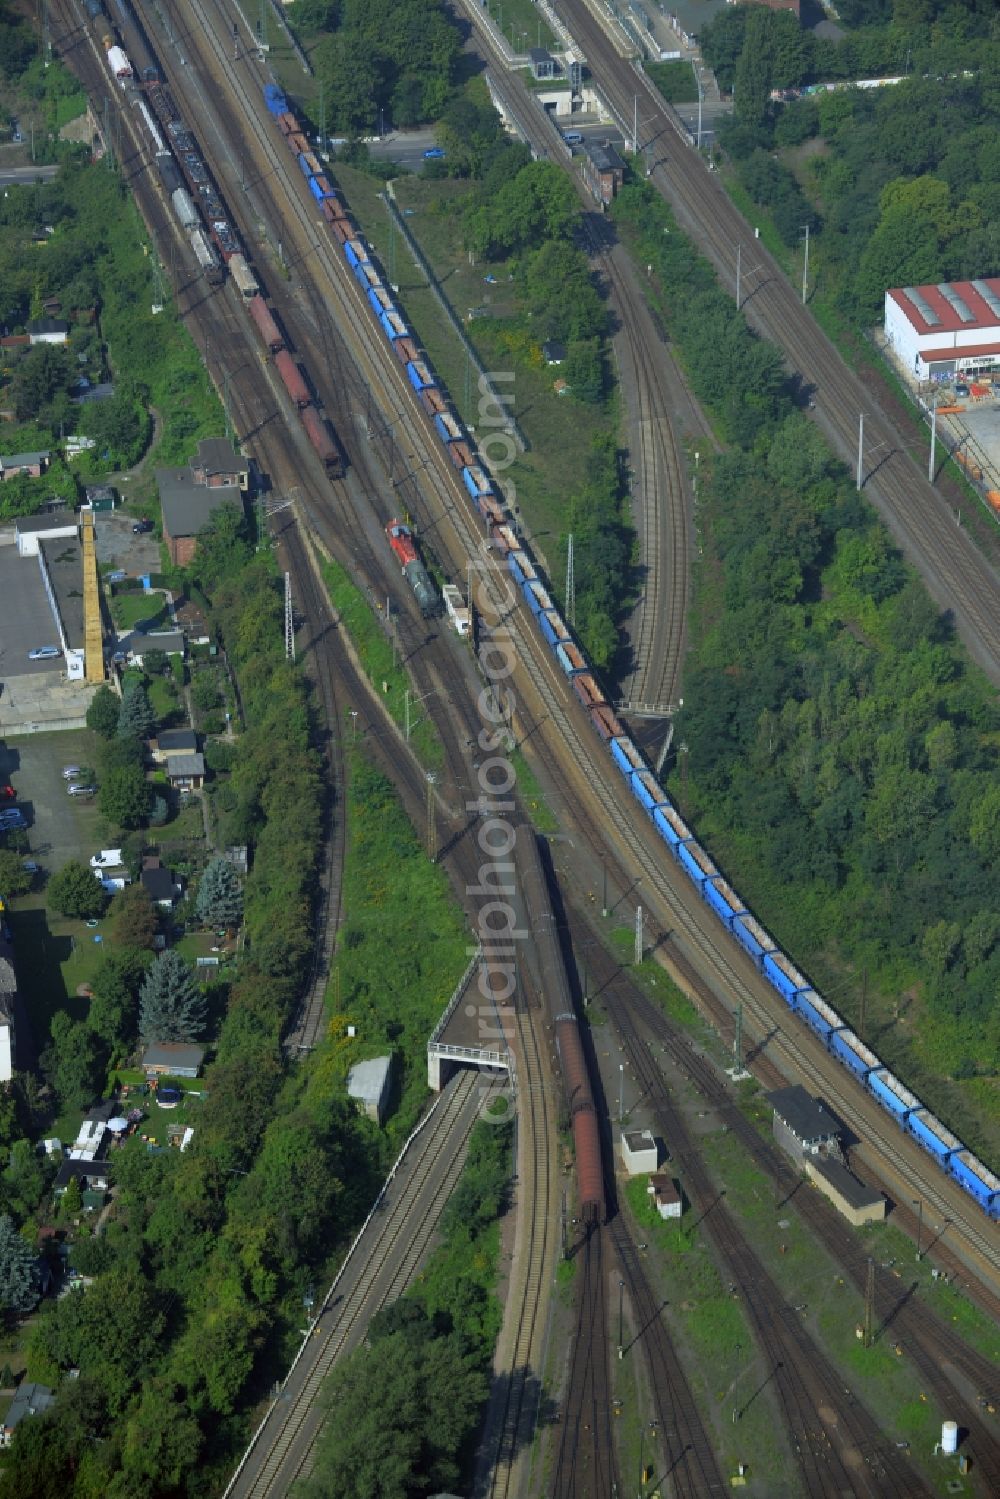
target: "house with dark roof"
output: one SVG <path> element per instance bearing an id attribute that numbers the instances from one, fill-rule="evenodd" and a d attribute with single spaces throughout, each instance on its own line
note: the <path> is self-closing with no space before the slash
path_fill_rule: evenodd
<path id="1" fill-rule="evenodd" d="M 21 453 L 8 456 L 0 456 L 0 481 L 5 481 L 22 475 L 35 478 L 40 477 L 47 469 L 50 458 L 50 451 L 38 451 Z"/>
<path id="2" fill-rule="evenodd" d="M 60 1166 L 53 1185 L 54 1192 L 58 1195 L 64 1193 L 72 1180 L 76 1180 L 82 1190 L 101 1192 L 107 1191 L 110 1179 L 110 1163 L 106 1160 L 77 1158 L 63 1160 Z"/>
<path id="3" fill-rule="evenodd" d="M 584 142 L 584 153 L 582 161 L 583 175 L 596 200 L 605 208 L 612 202 L 624 180 L 624 162 L 616 149 L 608 142 L 601 144 L 589 142 Z"/>
<path id="4" fill-rule="evenodd" d="M 183 631 L 134 631 L 118 638 L 112 658 L 117 661 L 126 661 L 142 666 L 144 657 L 148 652 L 159 651 L 167 655 L 179 655 L 183 657 L 186 653 L 186 642 Z"/>
<path id="5" fill-rule="evenodd" d="M 17 1389 L 0 1429 L 0 1446 L 9 1446 L 17 1427 L 25 1417 L 44 1412 L 53 1404 L 55 1397 L 50 1388 L 42 1384 L 33 1382 L 23 1382 Z"/>
<path id="6" fill-rule="evenodd" d="M 164 764 L 172 757 L 181 754 L 186 755 L 196 753 L 198 749 L 197 735 L 193 729 L 177 729 L 161 730 L 156 738 L 150 741 L 150 751 L 155 763 Z"/>
<path id="7" fill-rule="evenodd" d="M 234 504 L 242 511 L 242 491 L 238 485 L 212 485 L 197 481 L 190 467 L 172 469 L 156 469 L 155 475 L 160 497 L 164 537 L 172 562 L 178 566 L 187 565 L 195 555 L 198 535 L 216 511 L 224 504 Z"/>
<path id="8" fill-rule="evenodd" d="M 167 910 L 171 910 L 181 894 L 181 887 L 170 870 L 158 864 L 156 866 L 144 868 L 140 875 L 140 883 L 147 892 L 152 902 Z"/>
<path id="9" fill-rule="evenodd" d="M 539 47 L 534 47 L 529 50 L 529 57 L 533 76 L 537 80 L 551 79 L 556 76 L 557 66 L 553 57 L 546 49 Z"/>
<path id="10" fill-rule="evenodd" d="M 817 1187 L 855 1227 L 868 1222 L 884 1221 L 886 1213 L 886 1201 L 882 1194 L 862 1183 L 839 1161 L 824 1157 L 816 1157 L 805 1161 L 805 1172 Z"/>
<path id="11" fill-rule="evenodd" d="M 204 756 L 200 753 L 170 755 L 166 762 L 166 772 L 169 783 L 175 789 L 183 791 L 199 790 L 204 786 L 205 771 Z"/>
<path id="12" fill-rule="evenodd" d="M 840 1122 L 819 1100 L 815 1099 L 799 1084 L 770 1092 L 766 1097 L 773 1109 L 773 1132 L 778 1144 L 801 1166 L 807 1156 L 817 1156 L 820 1151 L 832 1147 L 839 1151 Z"/>
<path id="13" fill-rule="evenodd" d="M 164 1042 L 149 1044 L 143 1054 L 142 1066 L 147 1077 L 162 1076 L 197 1078 L 204 1061 L 205 1049 L 192 1044 Z"/>
<path id="14" fill-rule="evenodd" d="M 190 466 L 195 483 L 211 488 L 224 487 L 236 487 L 246 492 L 249 487 L 249 467 L 247 461 L 234 448 L 230 442 L 222 438 L 203 439 L 198 446 L 197 455 Z"/>
<path id="15" fill-rule="evenodd" d="M 31 346 L 42 343 L 55 344 L 66 344 L 69 334 L 69 324 L 66 320 L 48 317 L 28 321 L 26 327 Z"/>
<path id="16" fill-rule="evenodd" d="M 565 344 L 557 340 L 548 340 L 542 346 L 543 357 L 548 365 L 561 365 L 567 357 L 567 350 Z"/>

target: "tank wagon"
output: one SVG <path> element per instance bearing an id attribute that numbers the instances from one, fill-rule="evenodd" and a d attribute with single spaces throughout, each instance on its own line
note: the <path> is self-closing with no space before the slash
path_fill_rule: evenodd
<path id="1" fill-rule="evenodd" d="M 503 496 L 450 405 L 429 361 L 418 349 L 387 284 L 376 259 L 337 195 L 323 202 L 324 217 L 346 265 L 356 279 L 383 340 L 384 355 L 401 363 L 431 428 L 461 476 L 470 508 L 484 525 L 487 538 L 509 574 L 543 640 L 593 728 L 607 748 L 608 761 L 644 809 L 657 836 L 721 924 L 741 946 L 785 1006 L 821 1039 L 833 1055 L 993 1220 L 1000 1217 L 1000 1197 L 996 1177 L 918 1104 L 903 1121 L 888 1099 L 898 1097 L 893 1088 L 879 1085 L 890 1073 L 799 971 L 730 885 L 672 803 L 609 704 L 591 666 L 556 607 L 534 561 L 512 525 Z M 282 89 L 271 82 L 264 87 L 264 99 L 277 129 L 309 182 L 316 180 L 316 159 Z"/>

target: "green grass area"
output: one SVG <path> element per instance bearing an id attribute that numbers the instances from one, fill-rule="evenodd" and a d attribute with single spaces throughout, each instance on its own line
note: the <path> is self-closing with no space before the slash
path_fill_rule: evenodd
<path id="1" fill-rule="evenodd" d="M 540 47 L 550 50 L 560 47 L 559 41 L 532 0 L 488 0 L 487 8 L 498 29 L 502 31 L 516 53 L 523 54 L 533 47 Z"/>
<path id="2" fill-rule="evenodd" d="M 673 104 L 698 102 L 698 89 L 691 63 L 683 60 L 673 60 L 665 62 L 645 62 L 644 70 L 666 101 Z"/>
<path id="3" fill-rule="evenodd" d="M 342 895 L 345 919 L 327 993 L 331 1039 L 336 1043 L 329 1053 L 329 1067 L 341 1077 L 355 1061 L 392 1052 L 398 1060 L 393 1113 L 386 1128 L 390 1146 L 395 1149 L 412 1127 L 426 1098 L 426 1043 L 468 961 L 470 935 L 443 871 L 429 860 L 390 784 L 364 761 L 360 748 L 351 751 L 347 807 L 347 846 Z M 347 1038 L 348 1023 L 356 1026 L 356 1037 Z"/>
<path id="4" fill-rule="evenodd" d="M 40 1052 L 47 1043 L 50 1023 L 57 1011 L 64 1010 L 75 1020 L 84 1019 L 90 1002 L 77 994 L 78 987 L 90 983 L 104 956 L 108 925 L 103 921 L 93 930 L 83 922 L 61 917 L 46 911 L 42 894 L 32 894 L 18 900 L 7 912 L 16 950 L 19 987 L 26 1003 L 36 1047 Z"/>
<path id="5" fill-rule="evenodd" d="M 386 707 L 398 726 L 405 730 L 407 691 L 412 691 L 409 675 L 403 666 L 394 664 L 393 646 L 384 629 L 382 614 L 377 617 L 366 597 L 351 581 L 345 570 L 335 561 L 322 563 L 322 572 L 332 600 L 354 644 L 369 681 L 381 688 L 384 682 L 389 688 L 383 695 Z M 443 763 L 443 748 L 431 717 L 425 715 L 415 697 L 411 697 L 410 708 L 411 727 L 410 746 L 422 765 L 429 770 L 439 769 Z"/>
<path id="6" fill-rule="evenodd" d="M 112 594 L 111 601 L 111 614 L 120 631 L 141 628 L 148 630 L 158 630 L 170 627 L 171 618 L 166 599 L 162 594 L 148 594 L 133 591 Z"/>
<path id="7" fill-rule="evenodd" d="M 623 1201 L 637 1228 L 639 1238 L 648 1244 L 648 1258 L 667 1302 L 661 1313 L 681 1352 L 692 1390 L 704 1415 L 715 1430 L 717 1452 L 724 1470 L 735 1472 L 737 1461 L 747 1462 L 763 1494 L 794 1494 L 797 1471 L 781 1437 L 781 1425 L 772 1409 L 765 1382 L 768 1372 L 757 1359 L 753 1339 L 740 1302 L 727 1293 L 703 1235 L 688 1219 L 661 1220 L 647 1192 L 647 1178 L 637 1176 L 624 1184 Z M 740 1411 L 738 1422 L 733 1420 L 733 1410 Z"/>
<path id="8" fill-rule="evenodd" d="M 721 1045 L 716 1034 L 701 1017 L 693 1004 L 655 960 L 647 957 L 638 966 L 634 962 L 634 927 L 616 926 L 608 934 L 608 944 L 623 966 L 627 966 L 632 976 L 644 991 L 653 999 L 669 1018 L 698 1036 L 700 1042 L 709 1047 L 714 1043 L 717 1054 L 721 1056 Z M 615 919 L 613 911 L 608 920 Z"/>
<path id="9" fill-rule="evenodd" d="M 543 834 L 553 834 L 559 831 L 561 824 L 548 803 L 533 770 L 523 754 L 518 748 L 511 753 L 510 759 L 515 772 L 517 788 L 523 805 L 530 819 L 537 831 Z"/>

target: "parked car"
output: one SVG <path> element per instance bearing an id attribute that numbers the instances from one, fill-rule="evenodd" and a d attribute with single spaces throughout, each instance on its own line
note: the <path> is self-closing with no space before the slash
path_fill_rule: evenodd
<path id="1" fill-rule="evenodd" d="M 29 660 L 45 660 L 58 658 L 61 654 L 60 648 L 56 646 L 44 646 L 30 650 L 28 656 Z"/>
<path id="2" fill-rule="evenodd" d="M 72 780 L 76 778 L 80 775 L 82 767 L 78 765 L 72 764 L 63 767 L 61 772 L 62 776 L 65 780 Z"/>
<path id="3" fill-rule="evenodd" d="M 90 867 L 96 870 L 117 867 L 123 863 L 123 851 L 119 848 L 113 849 L 103 849 L 90 858 Z"/>
<path id="4" fill-rule="evenodd" d="M 563 139 L 567 144 L 574 145 L 581 145 L 583 142 L 583 136 L 581 132 L 575 131 L 563 132 Z"/>
<path id="5" fill-rule="evenodd" d="M 142 519 L 133 524 L 132 531 L 133 535 L 148 534 L 154 530 L 154 522 L 150 519 Z"/>
<path id="6" fill-rule="evenodd" d="M 957 383 L 955 387 L 956 395 L 960 397 L 968 397 L 970 393 L 969 386 L 964 383 Z"/>
<path id="7" fill-rule="evenodd" d="M 96 792 L 97 787 L 90 785 L 82 785 L 73 783 L 68 786 L 68 792 L 71 796 L 84 797 L 93 796 Z"/>
<path id="8" fill-rule="evenodd" d="M 40 873 L 41 867 L 38 863 L 33 860 L 27 858 L 22 860 L 22 868 L 31 875 L 35 875 Z"/>
<path id="9" fill-rule="evenodd" d="M 423 153 L 424 159 L 433 160 L 444 159 L 447 153 L 440 147 L 427 148 Z"/>
<path id="10" fill-rule="evenodd" d="M 5 809 L 0 812 L 0 824 L 24 825 L 24 816 L 20 809 Z"/>

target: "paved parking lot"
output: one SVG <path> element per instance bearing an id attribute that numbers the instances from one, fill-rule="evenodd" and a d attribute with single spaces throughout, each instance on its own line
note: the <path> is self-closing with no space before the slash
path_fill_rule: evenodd
<path id="1" fill-rule="evenodd" d="M 61 655 L 54 660 L 33 662 L 28 659 L 29 651 L 40 646 L 59 645 L 59 637 L 43 584 L 37 558 L 20 558 L 15 546 L 2 546 L 0 550 L 0 679 L 39 673 L 64 673 L 65 667 Z"/>
<path id="2" fill-rule="evenodd" d="M 94 738 L 88 730 L 36 735 L 0 742 L 0 781 L 11 781 L 17 793 L 17 804 L 26 815 L 31 856 L 48 872 L 53 872 L 73 858 L 83 858 L 85 862 L 100 848 L 107 829 L 95 801 L 69 797 L 61 771 L 65 764 L 94 765 Z"/>
<path id="3" fill-rule="evenodd" d="M 96 548 L 99 567 L 108 566 L 125 571 L 128 576 L 137 577 L 160 571 L 161 563 L 160 544 L 155 534 L 135 536 L 131 533 L 135 517 L 118 512 L 102 512 L 95 515 Z"/>

